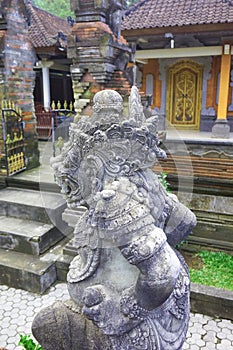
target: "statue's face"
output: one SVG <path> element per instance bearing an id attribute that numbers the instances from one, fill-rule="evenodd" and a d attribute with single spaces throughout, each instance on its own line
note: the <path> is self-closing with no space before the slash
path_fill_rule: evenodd
<path id="1" fill-rule="evenodd" d="M 59 170 L 55 172 L 56 181 L 59 186 L 61 189 L 61 193 L 65 196 L 67 203 L 68 207 L 73 208 L 83 204 L 83 199 L 81 195 L 80 188 L 79 184 L 77 180 L 73 175 L 72 172 L 67 173 L 67 171 L 62 171 L 62 169 L 59 169 Z"/>
<path id="2" fill-rule="evenodd" d="M 90 205 L 93 201 L 93 197 L 100 188 L 101 182 L 99 178 L 101 173 L 101 165 L 96 161 L 97 157 L 85 157 L 85 159 L 81 159 L 78 151 L 73 146 L 61 161 L 54 166 L 55 174 L 56 181 L 61 189 L 61 193 L 65 196 L 69 208 L 74 208 L 80 205 Z"/>
<path id="3" fill-rule="evenodd" d="M 72 147 L 67 151 L 67 153 L 57 157 L 52 160 L 51 164 L 54 170 L 55 174 L 55 178 L 57 183 L 61 189 L 61 193 L 65 196 L 67 203 L 68 207 L 73 208 L 83 204 L 83 198 L 81 194 L 80 187 L 78 179 L 78 173 L 80 165 L 80 153 Z"/>

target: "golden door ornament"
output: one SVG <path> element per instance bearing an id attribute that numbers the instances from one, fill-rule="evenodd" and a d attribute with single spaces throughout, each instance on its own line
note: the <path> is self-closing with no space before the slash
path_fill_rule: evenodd
<path id="1" fill-rule="evenodd" d="M 184 60 L 175 64 L 169 68 L 168 73 L 167 105 L 167 116 L 170 123 L 180 129 L 199 129 L 200 121 L 202 87 L 203 65 L 197 63 L 189 60 Z"/>

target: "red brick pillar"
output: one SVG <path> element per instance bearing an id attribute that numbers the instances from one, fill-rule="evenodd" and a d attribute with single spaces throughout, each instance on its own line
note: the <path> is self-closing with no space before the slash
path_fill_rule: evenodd
<path id="1" fill-rule="evenodd" d="M 39 165 L 39 160 L 38 141 L 36 131 L 36 122 L 34 110 L 34 100 L 33 93 L 35 82 L 35 72 L 32 70 L 35 62 L 35 56 L 34 49 L 29 39 L 27 19 L 24 5 L 24 1 L 14 1 L 8 2 L 6 12 L 7 29 L 4 38 L 4 63 L 5 67 L 4 98 L 12 101 L 21 108 L 25 127 L 24 131 L 27 163 L 27 168 L 31 168 Z"/>

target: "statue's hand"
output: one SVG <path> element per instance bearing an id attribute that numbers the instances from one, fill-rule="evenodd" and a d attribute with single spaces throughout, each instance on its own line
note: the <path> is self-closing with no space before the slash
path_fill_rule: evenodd
<path id="1" fill-rule="evenodd" d="M 140 322 L 137 320 L 133 320 L 126 317 L 124 315 L 121 311 L 120 304 L 120 296 L 112 291 L 106 291 L 102 285 L 95 285 L 97 286 L 87 287 L 84 293 L 83 298 L 84 305 L 82 311 L 85 316 L 89 319 L 92 320 L 95 325 L 99 327 L 104 334 L 113 335 L 119 335 L 124 333 L 136 326 Z"/>

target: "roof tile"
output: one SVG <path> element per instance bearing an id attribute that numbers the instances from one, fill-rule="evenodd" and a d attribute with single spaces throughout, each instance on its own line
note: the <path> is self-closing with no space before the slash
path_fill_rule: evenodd
<path id="1" fill-rule="evenodd" d="M 48 12 L 38 8 L 34 6 L 30 3 L 26 4 L 30 17 L 29 34 L 34 47 L 45 47 L 54 46 L 58 41 L 62 47 L 66 45 L 66 41 L 62 38 L 71 33 L 71 28 L 67 21 Z M 60 32 L 63 35 L 59 35 Z"/>
<path id="2" fill-rule="evenodd" d="M 141 0 L 125 12 L 125 16 L 122 23 L 122 29 L 133 29 L 152 28 L 189 25 L 202 24 L 233 23 L 233 0 Z"/>

